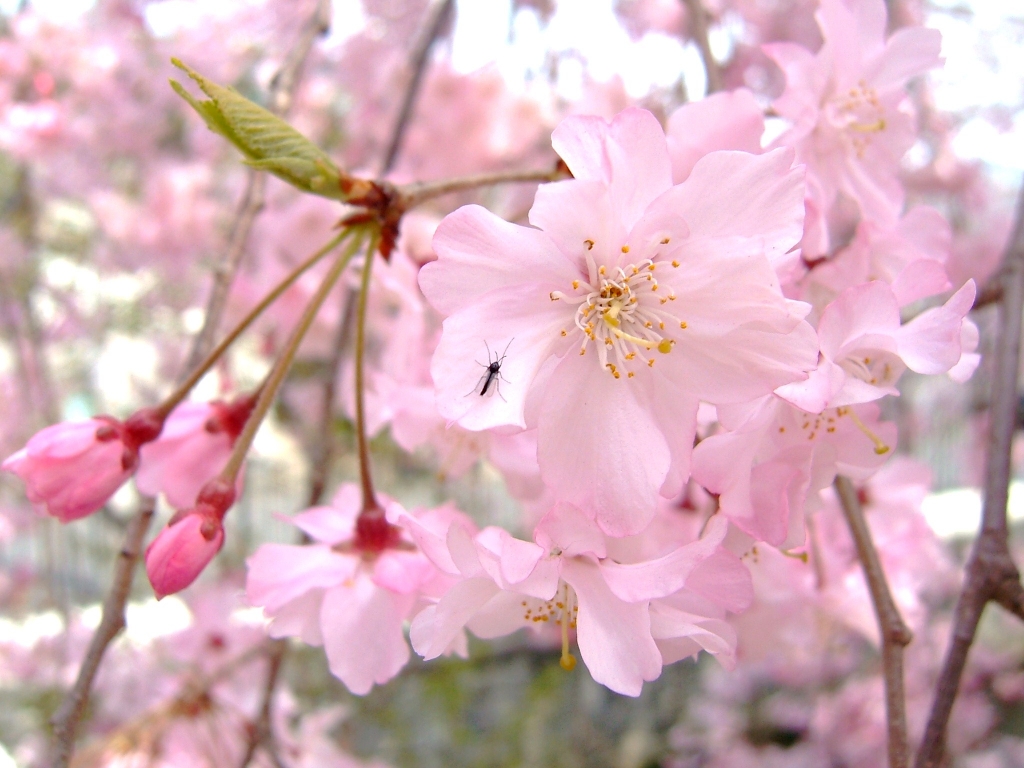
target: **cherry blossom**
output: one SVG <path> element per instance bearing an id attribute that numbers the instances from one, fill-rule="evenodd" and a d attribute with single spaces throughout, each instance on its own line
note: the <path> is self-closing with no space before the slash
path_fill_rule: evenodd
<path id="1" fill-rule="evenodd" d="M 914 113 L 904 87 L 909 79 L 939 65 L 940 36 L 937 31 L 920 27 L 907 27 L 886 38 L 886 8 L 883 0 L 866 0 L 851 5 L 839 0 L 822 0 L 816 17 L 825 41 L 817 55 L 794 43 L 774 43 L 764 46 L 765 52 L 784 70 L 788 87 L 772 105 L 779 114 L 792 122 L 792 128 L 777 139 L 776 144 L 796 147 L 798 160 L 807 164 L 813 181 L 809 183 L 810 209 L 824 219 L 841 191 L 856 201 L 863 216 L 887 226 L 897 221 L 905 196 L 898 177 L 900 159 L 915 139 Z M 819 247 L 812 256 L 826 250 Z"/>
<path id="2" fill-rule="evenodd" d="M 475 206 L 463 207 L 441 222 L 433 243 L 439 260 L 423 267 L 419 280 L 427 299 L 447 317 L 432 366 L 440 414 L 468 429 L 537 426 L 541 475 L 562 497 L 594 515 L 602 529 L 613 536 L 637 533 L 651 520 L 659 492 L 672 496 L 686 480 L 698 399 L 719 403 L 749 400 L 805 376 L 817 353 L 811 329 L 802 319 L 808 306 L 783 299 L 770 260 L 787 252 L 800 238 L 803 211 L 801 177 L 786 149 L 758 157 L 738 152 L 714 152 L 699 160 L 684 183 L 673 187 L 664 132 L 648 112 L 631 108 L 609 123 L 597 118 L 569 118 L 554 132 L 553 143 L 577 178 L 540 187 L 529 218 L 536 229 L 514 226 Z M 480 379 L 496 350 L 502 351 L 501 384 L 489 397 Z M 528 400 L 537 401 L 528 423 Z"/>
<path id="3" fill-rule="evenodd" d="M 264 544 L 248 560 L 247 595 L 250 603 L 261 607 L 271 620 L 267 631 L 274 637 L 297 636 L 308 644 L 324 646 L 331 672 L 355 694 L 366 694 L 374 685 L 386 683 L 400 671 L 409 658 L 409 648 L 403 633 L 403 623 L 417 606 L 421 595 L 438 589 L 448 582 L 405 535 L 377 552 L 361 551 L 353 546 L 360 504 L 358 487 L 343 484 L 329 506 L 310 508 L 289 520 L 317 543 L 307 545 Z M 422 525 L 443 530 L 453 519 L 465 525 L 469 521 L 451 506 L 432 510 L 417 510 L 413 517 Z M 409 514 L 395 502 L 387 502 L 389 518 L 396 521 Z M 450 650 L 465 648 L 457 643 Z"/>
<path id="4" fill-rule="evenodd" d="M 497 637 L 525 627 L 557 627 L 561 634 L 563 667 L 571 670 L 576 664 L 568 649 L 570 632 L 574 630 L 580 653 L 594 679 L 619 693 L 639 696 L 643 683 L 659 677 L 663 665 L 695 654 L 702 649 L 731 658 L 734 636 L 724 619 L 723 605 L 741 611 L 749 602 L 749 580 L 739 560 L 719 547 L 729 527 L 721 517 L 711 520 L 701 540 L 680 547 L 657 559 L 625 565 L 606 558 L 605 536 L 581 510 L 560 504 L 538 525 L 535 542 L 519 541 L 500 528 L 486 528 L 474 537 L 466 528 L 454 523 L 445 536 L 413 527 L 418 542 L 437 567 L 460 579 L 438 602 L 415 616 L 410 637 L 417 652 L 429 659 L 439 656 L 458 636 L 464 626 L 483 639 Z"/>

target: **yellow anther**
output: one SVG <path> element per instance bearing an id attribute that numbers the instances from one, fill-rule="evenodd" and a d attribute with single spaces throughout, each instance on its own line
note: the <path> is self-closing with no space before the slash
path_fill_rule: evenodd
<path id="1" fill-rule="evenodd" d="M 885 130 L 886 126 L 886 121 L 882 118 L 880 118 L 871 123 L 852 123 L 849 127 L 853 130 L 862 133 L 871 133 Z"/>
<path id="2" fill-rule="evenodd" d="M 565 602 L 566 606 L 561 613 L 561 631 L 562 651 L 560 661 L 560 666 L 567 671 L 572 671 L 576 665 L 576 660 L 569 650 L 569 628 L 572 621 L 572 614 L 575 609 L 574 605 L 570 611 L 569 587 L 565 584 Z"/>
<path id="3" fill-rule="evenodd" d="M 629 245 L 623 245 L 621 248 L 621 252 L 623 253 L 627 253 L 631 250 Z"/>
<path id="4" fill-rule="evenodd" d="M 652 359 L 648 359 L 648 366 L 652 368 L 653 368 L 655 362 L 653 358 Z"/>
<path id="5" fill-rule="evenodd" d="M 665 237 L 661 242 L 661 244 L 669 244 L 670 240 L 670 238 L 669 237 Z"/>
<path id="6" fill-rule="evenodd" d="M 606 274 L 606 268 L 604 265 L 600 266 L 598 270 L 599 274 L 603 276 L 604 275 Z"/>
<path id="7" fill-rule="evenodd" d="M 560 333 L 562 337 L 568 336 L 567 335 L 567 331 L 563 329 Z"/>
<path id="8" fill-rule="evenodd" d="M 626 373 L 628 378 L 633 378 L 635 374 L 631 371 Z"/>
<path id="9" fill-rule="evenodd" d="M 572 282 L 572 286 L 574 290 L 578 289 L 580 284 L 579 280 L 573 280 Z"/>
<path id="10" fill-rule="evenodd" d="M 678 268 L 680 265 L 679 261 L 675 260 L 674 259 L 671 263 L 671 264 L 674 268 Z"/>
<path id="11" fill-rule="evenodd" d="M 683 329 L 687 329 L 688 326 L 686 322 L 685 321 L 681 321 L 680 324 L 680 328 Z"/>
<path id="12" fill-rule="evenodd" d="M 875 445 L 874 452 L 878 455 L 884 455 L 890 451 L 890 447 L 886 444 L 865 425 L 858 416 L 855 411 L 849 409 L 848 414 L 856 425 Z"/>

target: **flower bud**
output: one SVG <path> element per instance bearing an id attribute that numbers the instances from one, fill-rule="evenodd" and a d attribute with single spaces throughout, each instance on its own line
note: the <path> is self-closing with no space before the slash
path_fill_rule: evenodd
<path id="1" fill-rule="evenodd" d="M 16 474 L 24 480 L 28 499 L 64 523 L 84 517 L 101 508 L 130 476 L 134 468 L 132 461 L 125 462 L 125 455 L 132 450 L 124 443 L 123 424 L 109 417 L 99 417 L 83 421 L 59 423 L 45 428 L 33 436 L 24 448 L 7 458 L 0 467 Z"/>
<path id="2" fill-rule="evenodd" d="M 145 559 L 147 574 L 158 599 L 186 588 L 194 581 L 224 544 L 224 530 L 219 518 L 193 511 L 167 527 L 152 541 L 145 553 Z"/>

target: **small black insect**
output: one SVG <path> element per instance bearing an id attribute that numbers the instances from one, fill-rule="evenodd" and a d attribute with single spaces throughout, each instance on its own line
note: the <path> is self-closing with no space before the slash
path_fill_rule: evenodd
<path id="1" fill-rule="evenodd" d="M 480 397 L 486 395 L 492 388 L 504 400 L 500 392 L 500 380 L 509 383 L 500 372 L 512 340 L 511 339 L 500 357 L 495 353 L 493 361 L 488 344 L 485 339 L 485 347 L 487 351 L 487 358 L 489 362 L 485 364 L 476 362 L 486 370 L 477 383 L 472 392 L 479 392 Z"/>

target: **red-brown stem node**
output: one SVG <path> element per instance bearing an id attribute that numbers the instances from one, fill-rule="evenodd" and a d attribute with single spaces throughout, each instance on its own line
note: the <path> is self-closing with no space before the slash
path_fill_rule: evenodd
<path id="1" fill-rule="evenodd" d="M 196 508 L 203 507 L 208 507 L 210 512 L 221 520 L 235 500 L 236 494 L 234 485 L 220 478 L 215 478 L 205 484 L 198 494 L 196 501 Z"/>
<path id="2" fill-rule="evenodd" d="M 378 507 L 374 506 L 362 511 L 357 518 L 355 535 L 353 541 L 353 547 L 359 551 L 371 553 L 378 553 L 386 549 L 395 547 L 399 543 L 401 530 L 387 521 L 384 511 Z"/>

